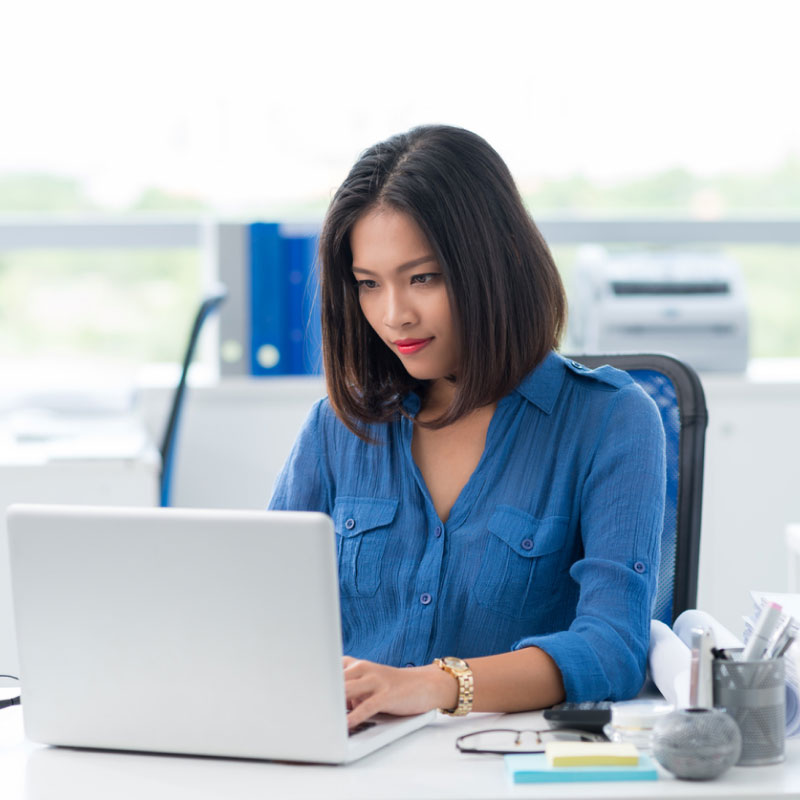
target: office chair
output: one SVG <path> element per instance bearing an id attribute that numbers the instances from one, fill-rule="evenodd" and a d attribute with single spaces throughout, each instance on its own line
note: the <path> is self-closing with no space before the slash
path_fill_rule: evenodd
<path id="1" fill-rule="evenodd" d="M 160 448 L 161 460 L 160 495 L 160 503 L 163 508 L 169 506 L 173 463 L 179 419 L 185 394 L 188 373 L 202 326 L 208 316 L 220 306 L 227 296 L 227 289 L 220 284 L 203 300 L 195 316 L 187 347 L 184 356 L 180 378 L 174 393 L 167 423 Z"/>
<path id="2" fill-rule="evenodd" d="M 585 355 L 567 356 L 591 368 L 607 365 L 626 371 L 655 401 L 660 411 L 666 434 L 667 483 L 664 522 L 661 544 L 661 560 L 652 616 L 670 626 L 684 609 L 696 608 L 702 497 L 705 434 L 708 418 L 703 389 L 697 374 L 692 368 L 675 358 L 664 354 L 618 354 L 614 355 Z"/>

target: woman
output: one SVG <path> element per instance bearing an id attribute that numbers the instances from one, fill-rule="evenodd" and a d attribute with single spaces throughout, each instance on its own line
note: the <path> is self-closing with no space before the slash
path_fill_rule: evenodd
<path id="1" fill-rule="evenodd" d="M 485 140 L 463 129 L 426 125 L 373 146 L 362 155 L 334 197 L 326 217 L 320 244 L 323 344 L 328 397 L 315 405 L 276 484 L 270 508 L 324 511 L 333 517 L 337 536 L 349 725 L 354 727 L 375 713 L 412 714 L 436 708 L 452 713 L 539 709 L 563 700 L 621 699 L 635 695 L 643 681 L 658 560 L 665 480 L 663 431 L 656 407 L 626 374 L 607 367 L 592 371 L 555 353 L 565 320 L 564 290 L 550 253 L 526 211 L 507 167 Z"/>

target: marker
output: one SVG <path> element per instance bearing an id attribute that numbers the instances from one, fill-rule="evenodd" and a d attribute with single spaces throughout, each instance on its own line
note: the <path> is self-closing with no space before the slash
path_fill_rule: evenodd
<path id="1" fill-rule="evenodd" d="M 741 657 L 742 661 L 761 660 L 769 646 L 770 640 L 780 622 L 782 607 L 774 602 L 770 602 L 761 610 L 755 629 L 745 647 Z"/>

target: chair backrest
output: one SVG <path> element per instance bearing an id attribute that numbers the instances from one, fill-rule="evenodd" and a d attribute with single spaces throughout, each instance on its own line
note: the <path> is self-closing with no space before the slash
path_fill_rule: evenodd
<path id="1" fill-rule="evenodd" d="M 169 413 L 160 448 L 161 461 L 160 502 L 162 507 L 168 507 L 170 503 L 172 476 L 178 428 L 187 384 L 188 373 L 202 326 L 211 313 L 217 309 L 227 296 L 227 287 L 218 284 L 202 301 L 195 316 L 183 360 L 179 381 L 173 394 Z"/>
<path id="2" fill-rule="evenodd" d="M 688 608 L 696 608 L 703 479 L 705 434 L 708 417 L 703 389 L 696 372 L 686 364 L 671 356 L 663 354 L 617 354 L 613 355 L 578 355 L 569 357 L 591 368 L 608 365 L 628 372 L 656 403 L 660 411 L 666 434 L 667 479 L 666 500 L 657 591 L 651 618 L 660 620 L 671 626 L 678 615 Z"/>

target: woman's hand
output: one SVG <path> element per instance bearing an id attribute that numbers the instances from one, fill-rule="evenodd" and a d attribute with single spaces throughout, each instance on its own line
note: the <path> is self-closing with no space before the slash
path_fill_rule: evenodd
<path id="1" fill-rule="evenodd" d="M 348 725 L 351 729 L 378 713 L 387 713 L 401 716 L 422 713 L 438 707 L 453 708 L 457 704 L 458 684 L 453 677 L 433 664 L 420 667 L 397 668 L 344 656 L 343 662 L 348 713 Z"/>

